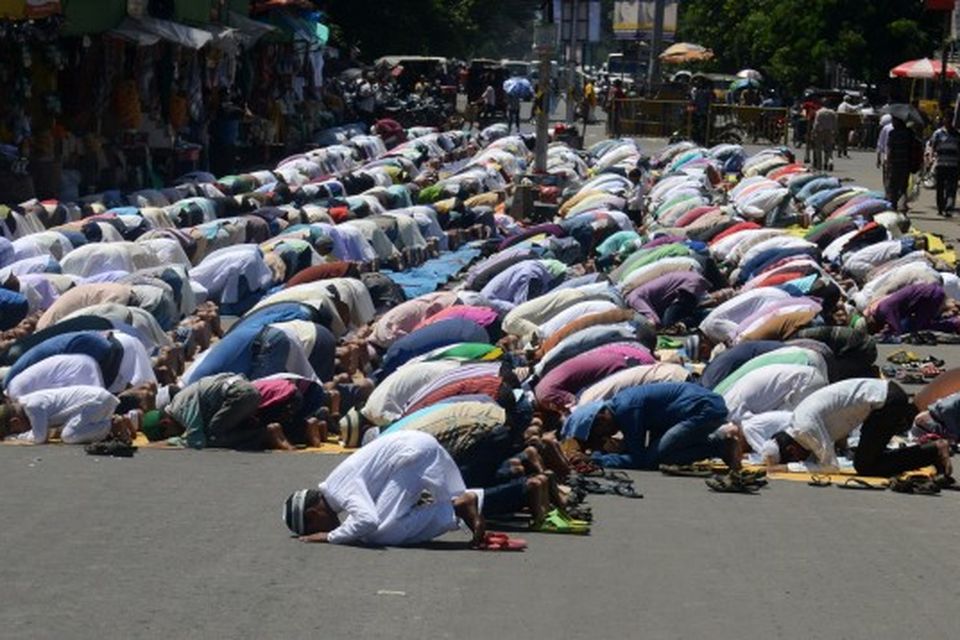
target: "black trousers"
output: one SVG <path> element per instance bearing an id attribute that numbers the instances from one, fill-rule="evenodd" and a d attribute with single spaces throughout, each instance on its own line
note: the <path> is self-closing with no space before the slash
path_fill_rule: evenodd
<path id="1" fill-rule="evenodd" d="M 935 464 L 939 458 L 935 443 L 906 447 L 894 450 L 887 450 L 886 446 L 894 436 L 903 431 L 909 426 L 908 421 L 897 417 L 904 414 L 897 409 L 905 403 L 909 403 L 909 399 L 899 385 L 891 384 L 887 400 L 884 406 L 873 411 L 862 424 L 860 440 L 854 458 L 854 466 L 858 474 L 873 476 L 892 477 L 908 471 Z"/>
<path id="2" fill-rule="evenodd" d="M 937 209 L 939 213 L 943 213 L 955 205 L 958 177 L 960 174 L 960 168 L 956 167 L 937 167 L 935 171 L 936 199 Z"/>

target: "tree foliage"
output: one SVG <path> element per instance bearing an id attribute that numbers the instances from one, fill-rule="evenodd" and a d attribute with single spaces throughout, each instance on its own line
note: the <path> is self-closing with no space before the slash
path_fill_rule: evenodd
<path id="1" fill-rule="evenodd" d="M 534 13 L 540 4 L 539 0 L 331 0 L 323 6 L 338 38 L 338 44 L 359 47 L 363 58 L 370 60 L 383 55 L 396 54 L 468 57 L 478 55 L 501 57 L 521 55 L 529 51 L 532 41 L 532 28 Z"/>
<path id="2" fill-rule="evenodd" d="M 930 55 L 939 45 L 943 27 L 943 15 L 925 12 L 920 0 L 683 0 L 679 19 L 680 39 L 711 47 L 716 56 L 713 66 L 720 70 L 734 72 L 743 68 L 756 68 L 772 79 L 795 91 L 810 85 L 821 85 L 827 82 L 825 63 L 839 63 L 848 69 L 852 77 L 871 83 L 881 83 L 888 77 L 889 69 L 904 61 Z"/>

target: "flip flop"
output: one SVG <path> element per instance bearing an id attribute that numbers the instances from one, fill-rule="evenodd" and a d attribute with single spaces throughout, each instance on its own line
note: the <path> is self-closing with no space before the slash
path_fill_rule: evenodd
<path id="1" fill-rule="evenodd" d="M 713 471 L 706 467 L 694 465 L 671 465 L 661 464 L 658 469 L 664 474 L 669 476 L 686 477 L 698 477 L 707 478 L 713 476 Z"/>
<path id="2" fill-rule="evenodd" d="M 139 447 L 137 447 L 118 440 L 111 440 L 88 444 L 83 448 L 88 455 L 101 456 L 126 457 L 128 458 L 133 457 Z"/>
<path id="3" fill-rule="evenodd" d="M 892 478 L 890 482 L 890 488 L 893 492 L 920 495 L 939 495 L 941 491 L 939 486 L 930 478 L 925 476 L 906 476 L 902 477 Z"/>
<path id="4" fill-rule="evenodd" d="M 631 484 L 624 483 L 616 485 L 613 489 L 613 493 L 620 496 L 635 499 L 643 499 L 643 494 L 637 492 Z"/>
<path id="5" fill-rule="evenodd" d="M 554 510 L 550 512 L 545 516 L 543 521 L 539 523 L 532 522 L 530 526 L 531 531 L 543 533 L 578 535 L 587 535 L 591 532 L 589 526 L 575 526 L 572 522 L 567 520 Z"/>
<path id="6" fill-rule="evenodd" d="M 574 519 L 587 522 L 592 522 L 593 518 L 592 510 L 589 507 L 580 505 L 569 505 L 569 504 L 564 507 L 563 512 L 569 519 Z"/>
<path id="7" fill-rule="evenodd" d="M 565 520 L 575 527 L 590 527 L 590 523 L 584 520 L 576 519 L 571 516 L 560 509 L 553 509 L 548 513 L 548 517 L 554 514 Z"/>
<path id="8" fill-rule="evenodd" d="M 745 484 L 739 479 L 729 474 L 725 475 L 717 475 L 711 478 L 705 479 L 705 484 L 713 491 L 719 493 L 732 493 L 749 494 L 754 495 L 759 493 L 758 487 L 749 484 Z"/>
<path id="9" fill-rule="evenodd" d="M 950 476 L 939 474 L 933 478 L 933 482 L 942 490 L 960 491 L 960 484 L 957 483 L 956 479 Z"/>
<path id="10" fill-rule="evenodd" d="M 888 483 L 878 484 L 874 484 L 858 477 L 847 478 L 843 483 L 835 485 L 839 488 L 852 490 L 883 491 L 888 488 Z"/>
<path id="11" fill-rule="evenodd" d="M 474 548 L 481 551 L 524 551 L 527 547 L 527 542 L 520 538 L 510 538 L 507 534 L 492 532 L 488 532 L 483 542 Z"/>
<path id="12" fill-rule="evenodd" d="M 812 474 L 810 480 L 807 484 L 814 487 L 827 487 L 833 484 L 831 480 L 830 476 L 821 476 L 816 474 Z"/>
<path id="13" fill-rule="evenodd" d="M 605 479 L 623 483 L 633 483 L 634 481 L 626 472 L 622 471 L 614 471 L 608 470 L 604 472 L 603 477 Z"/>

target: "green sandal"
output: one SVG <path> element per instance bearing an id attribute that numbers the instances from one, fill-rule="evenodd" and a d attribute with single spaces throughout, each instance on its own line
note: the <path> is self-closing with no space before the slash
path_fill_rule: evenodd
<path id="1" fill-rule="evenodd" d="M 570 520 L 563 517 L 558 510 L 553 510 L 547 513 L 542 523 L 531 523 L 530 529 L 534 532 L 579 535 L 586 535 L 590 533 L 590 527 L 588 523 L 582 521 Z"/>

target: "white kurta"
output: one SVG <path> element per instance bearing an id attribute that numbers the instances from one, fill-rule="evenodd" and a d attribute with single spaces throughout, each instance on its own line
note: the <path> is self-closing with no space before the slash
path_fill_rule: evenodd
<path id="1" fill-rule="evenodd" d="M 113 335 L 123 348 L 123 354 L 117 375 L 112 386 L 109 390 L 114 393 L 122 391 L 129 385 L 134 386 L 149 383 L 156 383 L 157 379 L 153 370 L 151 360 L 144 345 L 136 338 L 117 330 Z"/>
<path id="2" fill-rule="evenodd" d="M 890 382 L 880 379 L 855 378 L 835 383 L 825 387 L 812 394 L 800 403 L 794 411 L 791 427 L 787 430 L 790 435 L 813 454 L 822 465 L 834 467 L 838 464 L 834 448 L 836 442 L 846 437 L 869 416 L 873 410 L 881 407 L 886 401 Z"/>
<path id="3" fill-rule="evenodd" d="M 273 275 L 266 263 L 259 246 L 242 244 L 217 250 L 206 256 L 202 262 L 189 270 L 190 279 L 198 281 L 209 293 L 210 299 L 228 304 L 238 302 L 240 294 L 239 289 L 240 277 L 245 278 L 250 292 L 255 292 L 268 288 L 273 282 Z"/>
<path id="4" fill-rule="evenodd" d="M 78 385 L 103 386 L 102 375 L 99 365 L 92 357 L 82 354 L 60 354 L 42 360 L 24 369 L 12 380 L 5 390 L 7 395 L 14 400 L 33 392 Z"/>
<path id="5" fill-rule="evenodd" d="M 753 415 L 778 410 L 792 410 L 806 397 L 827 384 L 827 380 L 817 368 L 810 366 L 787 364 L 771 364 L 759 368 L 746 374 L 730 387 L 723 395 L 725 401 L 729 409 L 729 420 L 738 423 Z"/>
<path id="6" fill-rule="evenodd" d="M 119 402 L 117 398 L 101 387 L 82 385 L 39 391 L 21 396 L 18 401 L 22 406 L 32 429 L 11 438 L 22 441 L 42 444 L 48 440 L 50 428 L 61 427 L 61 440 L 67 444 L 79 444 L 100 441 L 110 433 L 112 415 Z"/>
<path id="7" fill-rule="evenodd" d="M 738 295 L 722 303 L 712 310 L 700 323 L 700 329 L 707 337 L 716 342 L 729 343 L 734 340 L 738 332 L 740 323 L 764 307 L 775 302 L 791 297 L 789 293 L 781 289 L 773 287 L 761 287 Z"/>
<path id="8" fill-rule="evenodd" d="M 445 373 L 459 367 L 460 363 L 453 361 L 445 361 L 441 360 L 406 364 L 395 371 L 377 385 L 367 400 L 361 412 L 367 419 L 378 426 L 383 426 L 400 418 L 407 403 L 420 389 Z"/>
<path id="9" fill-rule="evenodd" d="M 341 525 L 329 533 L 328 542 L 336 544 L 406 545 L 426 542 L 458 526 L 451 500 L 467 491 L 461 474 L 450 456 L 431 435 L 414 431 L 403 431 L 378 438 L 342 462 L 319 487 L 328 505 L 341 515 Z M 423 491 L 430 492 L 431 502 L 420 504 Z"/>

